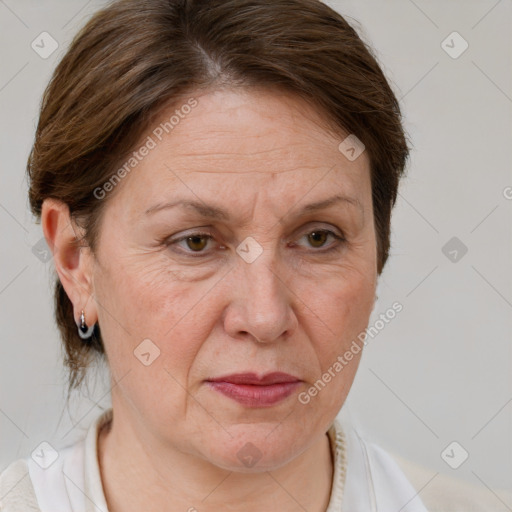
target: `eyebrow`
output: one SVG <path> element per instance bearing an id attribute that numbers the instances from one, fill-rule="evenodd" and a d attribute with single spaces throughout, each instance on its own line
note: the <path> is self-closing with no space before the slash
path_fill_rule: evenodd
<path id="1" fill-rule="evenodd" d="M 223 209 L 200 201 L 188 200 L 177 200 L 170 202 L 157 204 L 147 209 L 144 214 L 149 215 L 165 209 L 171 209 L 179 206 L 196 210 L 201 216 L 214 219 L 229 221 L 231 217 L 227 211 Z M 362 211 L 362 206 L 359 200 L 356 198 L 343 195 L 336 195 L 326 199 L 308 204 L 303 207 L 298 211 L 298 215 L 314 212 L 320 210 L 325 209 L 336 204 L 343 203 L 357 207 Z"/>

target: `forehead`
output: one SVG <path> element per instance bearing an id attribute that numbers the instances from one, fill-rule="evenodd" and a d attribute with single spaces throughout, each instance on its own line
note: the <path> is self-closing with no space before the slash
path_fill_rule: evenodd
<path id="1" fill-rule="evenodd" d="M 365 152 L 354 161 L 348 160 L 337 148 L 347 134 L 335 135 L 327 129 L 321 116 L 313 107 L 301 99 L 282 92 L 254 89 L 249 90 L 220 90 L 184 97 L 182 105 L 196 105 L 192 108 L 181 108 L 179 103 L 161 111 L 141 140 L 140 146 L 150 143 L 152 147 L 124 180 L 121 193 L 131 216 L 136 215 L 157 203 L 172 199 L 177 194 L 196 199 L 214 198 L 236 204 L 237 198 L 248 202 L 261 195 L 276 203 L 296 202 L 302 194 L 310 194 L 310 199 L 319 199 L 321 195 L 338 193 L 355 197 L 365 206 L 371 195 L 368 157 Z"/>

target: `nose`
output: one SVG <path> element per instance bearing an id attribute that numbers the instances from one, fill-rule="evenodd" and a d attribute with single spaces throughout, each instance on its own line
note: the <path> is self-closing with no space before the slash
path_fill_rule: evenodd
<path id="1" fill-rule="evenodd" d="M 238 261 L 240 267 L 236 269 L 236 278 L 230 302 L 226 309 L 224 317 L 224 327 L 226 331 L 232 338 L 239 339 L 249 338 L 260 343 L 269 343 L 285 339 L 291 335 L 296 329 L 298 322 L 292 306 L 294 295 L 283 279 L 262 255 L 252 263 Z"/>

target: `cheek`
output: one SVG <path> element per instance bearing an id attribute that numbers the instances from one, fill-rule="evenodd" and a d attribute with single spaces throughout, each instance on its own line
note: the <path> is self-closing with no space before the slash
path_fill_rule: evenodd
<path id="1" fill-rule="evenodd" d="M 375 291 L 374 280 L 356 273 L 353 279 L 341 282 L 338 290 L 331 290 L 331 300 L 326 304 L 330 304 L 330 314 L 335 328 L 340 330 L 344 340 L 349 336 L 357 336 L 361 330 L 365 330 L 374 303 Z"/>
<path id="2" fill-rule="evenodd" d="M 194 307 L 198 300 L 191 288 L 160 272 L 160 279 L 155 278 L 157 274 L 138 265 L 128 266 L 121 268 L 112 266 L 104 271 L 100 279 L 101 285 L 98 290 L 98 298 L 104 307 L 99 307 L 100 317 L 110 373 L 116 385 L 115 394 L 118 399 L 131 404 L 146 417 L 152 417 L 156 423 L 162 422 L 161 428 L 168 428 L 168 421 L 179 421 L 187 405 L 188 376 L 204 336 L 202 332 L 207 326 L 209 316 L 198 307 Z"/>
<path id="3" fill-rule="evenodd" d="M 341 409 L 355 378 L 364 347 L 364 339 L 360 336 L 366 329 L 373 305 L 374 297 L 374 287 L 372 282 L 367 279 L 353 279 L 349 281 L 334 280 L 328 290 L 318 296 L 314 310 L 321 320 L 319 328 L 312 328 L 309 333 L 319 364 L 320 369 L 315 381 L 311 382 L 298 397 L 299 403 L 308 411 L 314 411 L 315 415 L 322 419 Z M 315 326 L 319 325 L 317 320 L 313 319 Z"/>
<path id="4" fill-rule="evenodd" d="M 217 317 L 215 311 L 216 305 L 215 294 L 210 291 L 212 284 L 199 281 L 192 283 L 180 279 L 161 265 L 134 263 L 106 268 L 94 280 L 100 284 L 97 290 L 99 305 L 100 322 L 112 373 L 119 377 L 130 371 L 149 383 L 151 379 L 156 387 L 169 380 L 186 387 L 188 374 L 196 355 Z M 137 355 L 148 353 L 147 359 L 155 359 L 150 365 L 151 371 L 147 371 Z"/>
<path id="5" fill-rule="evenodd" d="M 310 311 L 306 328 L 308 336 L 312 343 L 319 362 L 320 369 L 317 378 L 298 400 L 308 408 L 317 410 L 320 416 L 325 411 L 336 411 L 341 408 L 354 380 L 364 347 L 364 340 L 361 335 L 365 330 L 374 305 L 376 275 L 371 258 L 352 259 L 353 265 L 347 259 L 341 268 L 317 282 L 315 288 L 301 289 L 300 295 L 307 298 L 306 303 Z"/>
<path id="6" fill-rule="evenodd" d="M 325 320 L 331 331 L 331 341 L 334 335 L 334 341 L 328 344 L 323 344 L 320 349 L 322 353 L 321 361 L 323 370 L 331 367 L 339 356 L 344 356 L 347 352 L 351 352 L 346 359 L 350 359 L 343 369 L 343 373 L 347 378 L 350 373 L 354 377 L 364 346 L 364 340 L 362 336 L 368 324 L 374 301 L 374 287 L 365 281 L 352 281 L 336 291 L 332 291 L 328 300 L 326 299 L 322 307 L 326 311 Z"/>
<path id="7" fill-rule="evenodd" d="M 311 327 L 320 326 L 317 332 L 324 334 L 321 337 L 310 332 L 311 339 L 316 339 L 321 353 L 331 356 L 333 352 L 341 351 L 366 328 L 374 303 L 376 278 L 371 267 L 365 268 L 360 267 L 354 268 L 345 267 L 328 275 L 327 274 L 317 281 L 313 287 L 311 281 L 299 291 L 298 295 L 305 298 L 304 302 L 313 315 Z"/>
<path id="8" fill-rule="evenodd" d="M 97 278 L 100 283 L 101 297 L 107 309 L 107 303 L 119 320 L 119 327 L 125 327 L 132 339 L 159 337 L 185 316 L 192 306 L 191 301 L 190 287 L 180 281 L 172 270 L 167 268 L 163 265 L 155 264 L 155 258 L 149 258 L 145 261 L 130 261 L 125 258 L 124 262 L 120 265 L 106 267 Z M 111 323 L 112 319 L 107 318 L 107 322 Z"/>

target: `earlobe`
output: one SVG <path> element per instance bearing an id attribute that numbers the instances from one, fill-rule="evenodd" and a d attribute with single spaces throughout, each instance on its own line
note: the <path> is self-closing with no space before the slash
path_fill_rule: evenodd
<path id="1" fill-rule="evenodd" d="M 46 241 L 52 252 L 55 268 L 63 287 L 73 305 L 76 323 L 78 324 L 80 312 L 84 309 L 89 325 L 97 322 L 97 315 L 94 300 L 90 301 L 93 292 L 90 260 L 91 256 L 90 252 L 80 241 L 83 235 L 83 231 L 70 216 L 68 204 L 52 198 L 46 198 L 42 204 L 41 225 Z"/>

